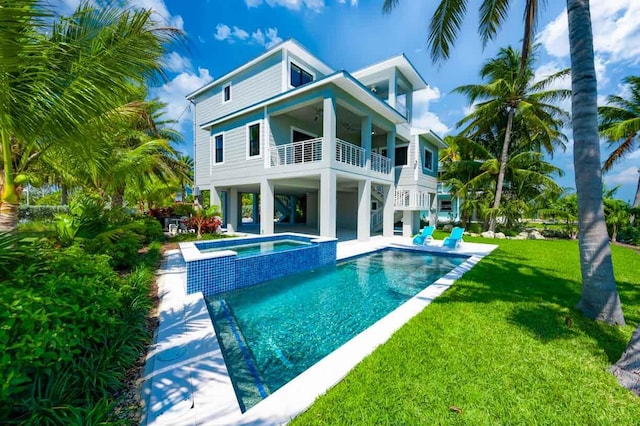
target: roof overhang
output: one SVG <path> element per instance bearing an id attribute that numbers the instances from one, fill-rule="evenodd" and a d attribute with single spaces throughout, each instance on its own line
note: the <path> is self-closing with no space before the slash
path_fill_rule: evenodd
<path id="1" fill-rule="evenodd" d="M 439 136 L 431 130 L 412 128 L 411 133 L 413 135 L 417 135 L 426 139 L 437 147 L 443 149 L 448 147 L 448 144 Z"/>
<path id="2" fill-rule="evenodd" d="M 370 75 L 382 72 L 393 67 L 397 68 L 413 87 L 413 90 L 421 90 L 426 88 L 429 86 L 406 56 L 403 54 L 398 56 L 397 56 L 364 68 L 353 73 L 353 76 L 358 79 Z"/>
<path id="3" fill-rule="evenodd" d="M 407 121 L 401 114 L 386 103 L 376 97 L 364 86 L 357 80 L 345 71 L 340 71 L 325 78 L 291 90 L 257 103 L 235 112 L 212 121 L 199 124 L 200 129 L 208 129 L 221 123 L 255 111 L 284 100 L 330 85 L 334 85 L 364 104 L 378 114 L 394 124 L 398 124 Z"/>

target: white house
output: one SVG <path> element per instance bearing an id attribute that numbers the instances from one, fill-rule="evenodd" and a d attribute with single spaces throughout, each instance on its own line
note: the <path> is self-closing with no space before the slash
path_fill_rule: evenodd
<path id="1" fill-rule="evenodd" d="M 426 82 L 403 54 L 352 73 L 334 70 L 292 39 L 277 45 L 258 57 L 188 95 L 194 106 L 195 148 L 195 185 L 202 190 L 211 190 L 211 204 L 222 205 L 227 227 L 236 231 L 242 224 L 241 200 L 243 194 L 253 194 L 255 208 L 252 216 L 262 234 L 272 234 L 281 222 L 299 223 L 323 236 L 336 237 L 338 229 L 352 231 L 361 240 L 366 240 L 373 233 L 382 231 L 385 236 L 393 235 L 395 222 L 403 221 L 403 235 L 418 232 L 421 211 L 435 218 L 437 211 L 437 181 L 438 149 L 447 145 L 431 131 L 421 131 L 411 127 L 413 92 L 427 87 Z"/>

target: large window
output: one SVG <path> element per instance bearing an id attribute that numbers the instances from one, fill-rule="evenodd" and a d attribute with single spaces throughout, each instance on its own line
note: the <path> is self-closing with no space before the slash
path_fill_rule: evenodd
<path id="1" fill-rule="evenodd" d="M 401 147 L 396 147 L 395 152 L 395 166 L 401 166 L 408 165 L 408 146 L 403 146 Z"/>
<path id="2" fill-rule="evenodd" d="M 296 87 L 306 84 L 313 81 L 313 76 L 308 72 L 291 62 L 290 67 L 290 82 L 291 86 Z"/>
<path id="3" fill-rule="evenodd" d="M 223 87 L 223 103 L 229 102 L 231 99 L 231 84 L 229 83 Z"/>
<path id="4" fill-rule="evenodd" d="M 214 136 L 214 163 L 218 164 L 219 163 L 223 163 L 224 157 L 223 158 L 224 145 L 223 134 L 219 134 Z"/>
<path id="5" fill-rule="evenodd" d="M 256 123 L 248 125 L 247 138 L 248 136 L 248 157 L 253 157 L 260 156 L 260 123 Z"/>
<path id="6" fill-rule="evenodd" d="M 433 153 L 429 149 L 425 149 L 424 154 L 424 167 L 432 172 L 433 168 Z"/>

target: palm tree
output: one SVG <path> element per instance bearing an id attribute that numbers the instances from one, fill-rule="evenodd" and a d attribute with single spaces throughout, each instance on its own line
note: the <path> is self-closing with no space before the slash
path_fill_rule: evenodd
<path id="1" fill-rule="evenodd" d="M 186 195 L 186 187 L 189 186 L 193 187 L 194 175 L 194 161 L 192 157 L 187 154 L 181 153 L 177 153 L 176 159 L 176 163 L 175 167 L 178 174 L 178 178 L 181 192 L 181 201 L 185 203 Z"/>
<path id="2" fill-rule="evenodd" d="M 576 186 L 578 197 L 579 244 L 582 280 L 582 296 L 578 306 L 587 317 L 613 324 L 625 324 L 620 301 L 616 288 L 601 191 L 602 186 L 597 115 L 597 89 L 589 2 L 585 0 L 567 0 L 570 53 L 572 68 L 572 124 L 574 140 L 574 162 Z M 453 44 L 460 30 L 467 8 L 468 0 L 441 0 L 431 20 L 428 41 L 434 61 L 448 58 Z M 483 42 L 493 39 L 508 15 L 511 1 L 481 0 L 480 5 L 479 33 Z M 535 30 L 539 1 L 527 0 L 525 4 L 523 45 L 522 54 L 528 53 Z M 390 12 L 401 0 L 384 0 L 383 11 Z"/>
<path id="3" fill-rule="evenodd" d="M 0 181 L 0 231 L 11 231 L 16 228 L 18 203 L 23 186 L 29 182 L 29 169 L 41 155 L 54 147 L 64 144 L 75 153 L 83 153 L 83 144 L 91 135 L 84 134 L 86 123 L 99 121 L 125 103 L 130 94 L 131 82 L 142 84 L 148 79 L 161 74 L 161 60 L 169 44 L 181 33 L 177 30 L 159 26 L 152 20 L 152 10 L 126 10 L 113 6 L 98 7 L 83 1 L 72 16 L 56 19 L 46 0 L 15 0 L 0 8 L 0 49 L 2 56 L 0 67 L 0 148 L 2 152 L 2 177 Z"/>
<path id="4" fill-rule="evenodd" d="M 561 132 L 562 119 L 568 118 L 568 113 L 551 103 L 570 96 L 570 91 L 560 89 L 546 90 L 553 82 L 567 75 L 569 70 L 563 70 L 546 78 L 539 82 L 534 82 L 533 61 L 529 55 L 523 68 L 521 64 L 521 53 L 510 47 L 501 49 L 497 57 L 488 61 L 481 69 L 481 77 L 488 80 L 486 84 L 459 86 L 453 91 L 466 95 L 472 105 L 481 100 L 473 112 L 459 122 L 457 126 L 468 125 L 462 132 L 472 137 L 474 132 L 483 128 L 484 123 L 499 120 L 506 114 L 506 126 L 499 160 L 499 168 L 489 228 L 491 232 L 495 231 L 496 213 L 500 207 L 506 167 L 509 156 L 509 150 L 514 131 L 514 120 L 517 116 L 521 121 L 537 131 L 522 133 L 535 136 L 530 139 L 542 145 L 551 155 L 555 144 L 564 147 L 565 136 Z"/>
<path id="5" fill-rule="evenodd" d="M 613 94 L 607 97 L 608 106 L 602 106 L 598 108 L 600 120 L 600 133 L 607 139 L 610 148 L 615 148 L 604 163 L 603 172 L 610 171 L 615 163 L 621 160 L 627 155 L 640 148 L 640 76 L 629 76 L 623 79 L 623 83 L 628 84 L 631 92 L 630 100 Z M 632 206 L 635 210 L 640 205 L 640 174 L 639 176 L 635 197 Z M 634 223 L 635 216 L 631 216 L 631 223 Z"/>

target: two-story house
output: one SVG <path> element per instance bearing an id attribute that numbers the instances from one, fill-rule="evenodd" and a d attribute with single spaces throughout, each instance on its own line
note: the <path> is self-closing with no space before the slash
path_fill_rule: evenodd
<path id="1" fill-rule="evenodd" d="M 272 234 L 280 222 L 298 222 L 322 236 L 335 237 L 338 229 L 353 231 L 361 241 L 368 239 L 372 233 L 381 231 L 386 236 L 393 235 L 395 222 L 402 221 L 404 236 L 418 232 L 420 212 L 429 212 L 432 218 L 436 217 L 438 149 L 447 146 L 434 132 L 412 129 L 413 92 L 427 87 L 424 80 L 405 56 L 401 55 L 352 73 L 334 70 L 292 39 L 278 44 L 258 57 L 188 95 L 194 106 L 195 148 L 195 186 L 211 192 L 211 203 L 222 206 L 227 229 L 236 230 L 242 225 L 241 199 L 248 194 L 253 197 L 254 219 L 262 234 Z"/>

